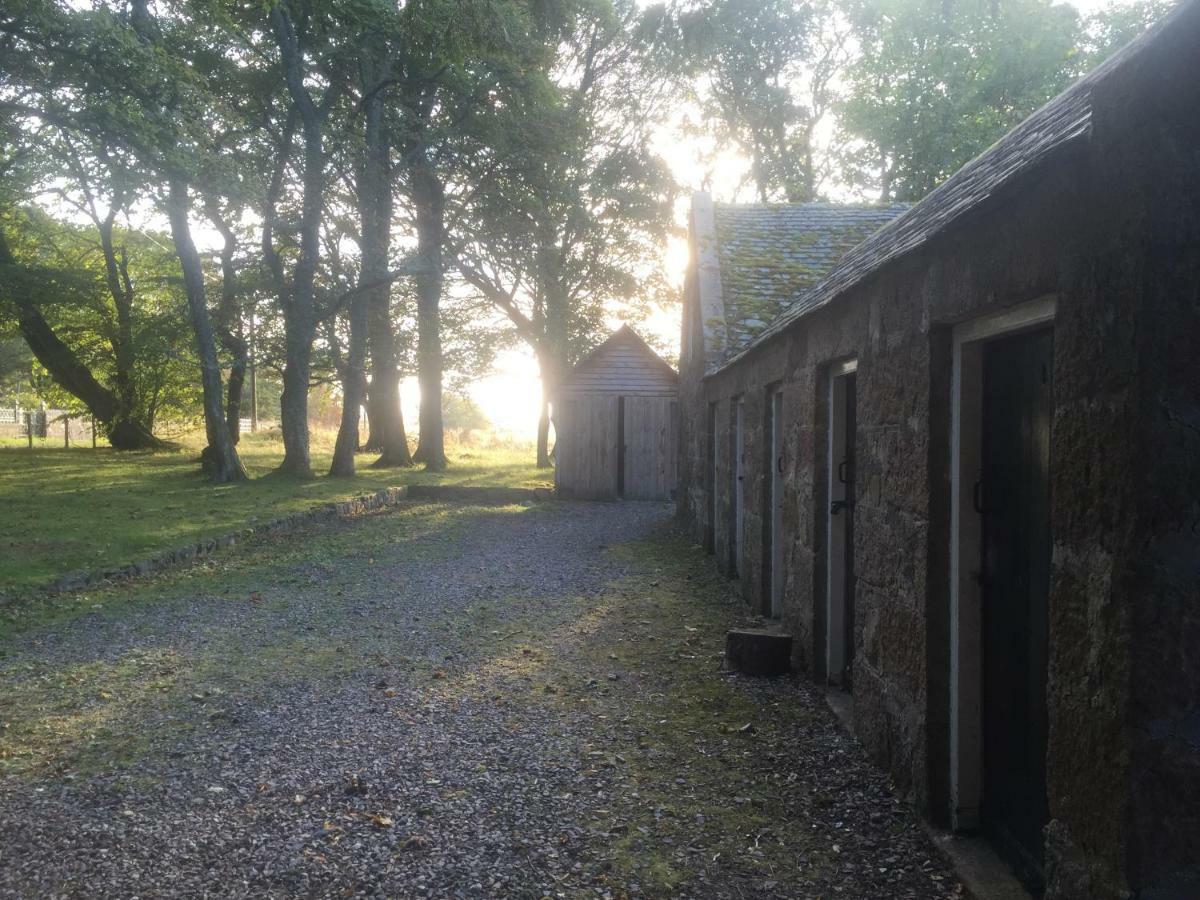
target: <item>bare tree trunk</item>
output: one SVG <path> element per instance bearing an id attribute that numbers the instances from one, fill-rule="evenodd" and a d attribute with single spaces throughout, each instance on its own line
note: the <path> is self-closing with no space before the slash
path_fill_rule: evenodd
<path id="1" fill-rule="evenodd" d="M 311 372 L 311 349 L 315 329 L 294 312 L 285 319 L 285 364 L 282 375 L 282 389 L 280 401 L 280 423 L 285 455 L 277 471 L 301 478 L 312 478 L 307 402 Z"/>
<path id="2" fill-rule="evenodd" d="M 550 423 L 548 405 L 568 367 L 568 318 L 569 298 L 563 284 L 562 250 L 553 227 L 544 224 L 540 234 L 538 262 L 539 291 L 544 299 L 543 330 L 537 352 L 543 395 L 538 433 L 537 464 L 540 469 L 552 467 L 548 443 Z"/>
<path id="3" fill-rule="evenodd" d="M 241 341 L 242 349 L 241 353 L 235 352 L 230 368 L 226 389 L 227 396 L 226 415 L 227 427 L 232 443 L 236 446 L 240 440 L 240 428 L 242 400 L 245 384 L 248 359 L 248 352 L 245 348 L 245 342 Z"/>
<path id="4" fill-rule="evenodd" d="M 314 103 L 305 83 L 304 62 L 289 7 L 285 2 L 274 2 L 270 8 L 270 18 L 280 52 L 287 89 L 300 118 L 303 140 L 302 192 L 300 222 L 300 252 L 293 269 L 291 284 L 283 308 L 285 332 L 285 362 L 281 403 L 281 426 L 285 455 L 278 472 L 304 478 L 312 477 L 307 401 L 311 370 L 311 353 L 317 325 L 315 286 L 316 271 L 320 253 L 320 225 L 323 212 L 325 165 L 323 142 L 323 114 Z"/>
<path id="5" fill-rule="evenodd" d="M 231 439 L 223 413 L 221 374 L 212 328 L 207 307 L 202 265 L 190 233 L 188 188 L 186 182 L 176 176 L 170 179 L 167 202 L 167 212 L 176 249 L 183 271 L 186 294 L 200 361 L 207 444 L 202 458 L 207 475 L 215 484 L 245 480 L 247 475 Z"/>
<path id="6" fill-rule="evenodd" d="M 549 447 L 549 432 L 551 423 L 549 406 L 544 393 L 539 417 L 537 437 L 537 468 L 552 468 Z"/>
<path id="7" fill-rule="evenodd" d="M 414 464 L 407 440 L 400 401 L 400 377 L 397 365 L 395 342 L 389 299 L 386 295 L 381 299 L 377 297 L 372 299 L 369 310 L 370 331 L 369 338 L 372 363 L 372 379 L 370 387 L 372 432 L 381 442 L 380 457 L 371 465 L 375 468 L 409 467 Z"/>
<path id="8" fill-rule="evenodd" d="M 421 398 L 419 414 L 419 441 L 414 460 L 430 471 L 445 471 L 448 462 L 445 454 L 443 412 L 443 367 L 440 322 L 440 302 L 444 281 L 442 253 L 444 241 L 444 188 L 423 151 L 416 154 L 411 165 L 412 199 L 414 204 L 419 257 L 422 265 L 415 276 L 418 304 L 418 376 Z"/>
<path id="9" fill-rule="evenodd" d="M 383 445 L 381 430 L 376 426 L 380 420 L 377 407 L 377 394 L 374 388 L 374 366 L 372 362 L 372 369 L 370 379 L 365 394 L 366 399 L 365 404 L 367 412 L 367 440 L 362 446 L 363 452 L 376 453 L 381 452 Z M 368 302 L 368 324 L 370 319 L 370 311 Z"/>
<path id="10" fill-rule="evenodd" d="M 369 341 L 372 374 L 369 392 L 370 437 L 367 447 L 381 454 L 373 464 L 374 468 L 407 467 L 414 465 L 405 431 L 400 401 L 400 375 L 397 363 L 396 340 L 391 311 L 391 284 L 382 284 L 366 292 Z M 392 187 L 390 172 L 390 144 L 384 116 L 384 97 L 380 90 L 368 92 L 364 107 L 364 132 L 366 152 L 359 190 L 359 200 L 363 247 L 363 276 L 367 281 L 382 277 L 387 271 L 391 237 Z"/>
<path id="11" fill-rule="evenodd" d="M 550 454 L 549 433 L 551 424 L 550 405 L 559 377 L 564 368 L 557 363 L 551 351 L 538 352 L 539 371 L 542 385 L 542 398 L 540 408 L 537 437 L 537 468 L 550 468 L 554 465 Z"/>
<path id="12" fill-rule="evenodd" d="M 206 207 L 209 218 L 222 235 L 223 243 L 220 254 L 222 275 L 221 298 L 217 309 L 216 330 L 222 345 L 231 358 L 227 388 L 226 421 L 231 440 L 236 446 L 239 441 L 242 398 L 249 359 L 249 345 L 246 339 L 238 297 L 237 271 L 235 261 L 237 238 L 232 228 L 222 215 L 216 202 L 209 202 Z"/>
<path id="13" fill-rule="evenodd" d="M 349 339 L 346 360 L 342 372 L 343 405 L 341 418 L 330 471 L 331 476 L 349 477 L 355 475 L 355 456 L 359 440 L 359 420 L 365 392 L 365 362 L 367 350 L 367 315 L 368 303 L 365 296 L 359 295 L 351 303 L 349 311 Z"/>

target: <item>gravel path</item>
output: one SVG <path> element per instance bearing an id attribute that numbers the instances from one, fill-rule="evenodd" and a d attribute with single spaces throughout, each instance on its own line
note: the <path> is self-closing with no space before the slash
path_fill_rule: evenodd
<path id="1" fill-rule="evenodd" d="M 664 504 L 558 504 L 484 509 L 420 504 L 237 551 L 189 571 L 83 598 L 69 614 L 30 608 L 0 645 L 0 897 L 351 896 L 408 897 L 957 897 L 962 890 L 856 743 L 840 732 L 817 694 L 796 680 L 750 681 L 720 673 L 722 632 L 745 614 L 705 557 L 674 534 Z"/>

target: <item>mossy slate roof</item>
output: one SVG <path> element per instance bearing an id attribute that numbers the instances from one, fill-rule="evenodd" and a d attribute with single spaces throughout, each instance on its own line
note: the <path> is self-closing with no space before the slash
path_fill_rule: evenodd
<path id="1" fill-rule="evenodd" d="M 907 209 L 907 205 L 855 206 L 820 203 L 778 205 L 715 204 L 713 214 L 727 337 L 726 356 L 738 353 L 764 328 L 800 299 L 831 270 L 847 252 Z"/>
<path id="2" fill-rule="evenodd" d="M 918 249 L 956 223 L 960 218 L 992 200 L 1015 181 L 1057 155 L 1060 149 L 1087 141 L 1091 137 L 1093 92 L 1102 84 L 1123 77 L 1124 70 L 1140 65 L 1142 59 L 1162 52 L 1163 37 L 1177 27 L 1184 45 L 1200 19 L 1200 1 L 1187 0 L 1162 20 L 1005 134 L 999 141 L 965 165 L 914 206 L 850 250 L 798 302 L 790 304 L 765 327 L 758 329 L 753 339 L 731 348 L 721 366 L 726 368 L 809 313 L 829 303 L 893 261 Z"/>

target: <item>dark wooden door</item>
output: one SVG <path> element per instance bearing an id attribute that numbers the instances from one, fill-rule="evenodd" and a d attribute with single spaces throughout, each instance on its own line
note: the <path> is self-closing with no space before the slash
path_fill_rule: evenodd
<path id="1" fill-rule="evenodd" d="M 1040 882 L 1043 857 L 1042 829 L 1048 820 L 1045 766 L 1047 726 L 1046 694 L 1048 625 L 1047 614 L 1051 548 L 1049 508 L 1049 461 L 1052 412 L 1053 331 L 1043 330 L 987 343 L 983 355 L 982 477 L 975 490 L 975 502 L 982 515 L 984 782 L 983 819 L 999 846 L 1029 882 Z"/>
<path id="2" fill-rule="evenodd" d="M 845 375 L 845 456 L 839 467 L 837 476 L 844 486 L 844 495 L 846 499 L 844 557 L 845 572 L 844 579 L 845 602 L 844 631 L 845 652 L 844 687 L 849 691 L 853 689 L 853 668 L 855 653 L 855 599 L 854 534 L 856 447 L 856 373 Z"/>

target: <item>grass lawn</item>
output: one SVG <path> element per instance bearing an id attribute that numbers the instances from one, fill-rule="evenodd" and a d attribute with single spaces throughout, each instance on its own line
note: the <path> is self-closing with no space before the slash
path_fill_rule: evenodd
<path id="1" fill-rule="evenodd" d="M 124 453 L 86 447 L 65 450 L 51 442 L 31 450 L 15 441 L 0 445 L 0 592 L 22 593 L 41 586 L 62 573 L 126 564 L 195 541 L 244 527 L 252 518 L 272 518 L 327 502 L 400 484 L 431 483 L 524 487 L 549 486 L 553 473 L 535 468 L 532 447 L 477 447 L 464 444 L 449 445 L 450 469 L 437 475 L 414 469 L 371 470 L 372 454 L 359 456 L 359 474 L 353 479 L 317 478 L 308 482 L 269 475 L 283 457 L 282 444 L 262 434 L 244 436 L 238 450 L 254 480 L 248 484 L 216 486 L 208 484 L 199 473 L 196 445 L 176 452 Z M 313 470 L 327 471 L 332 453 L 332 435 L 313 433 Z"/>

